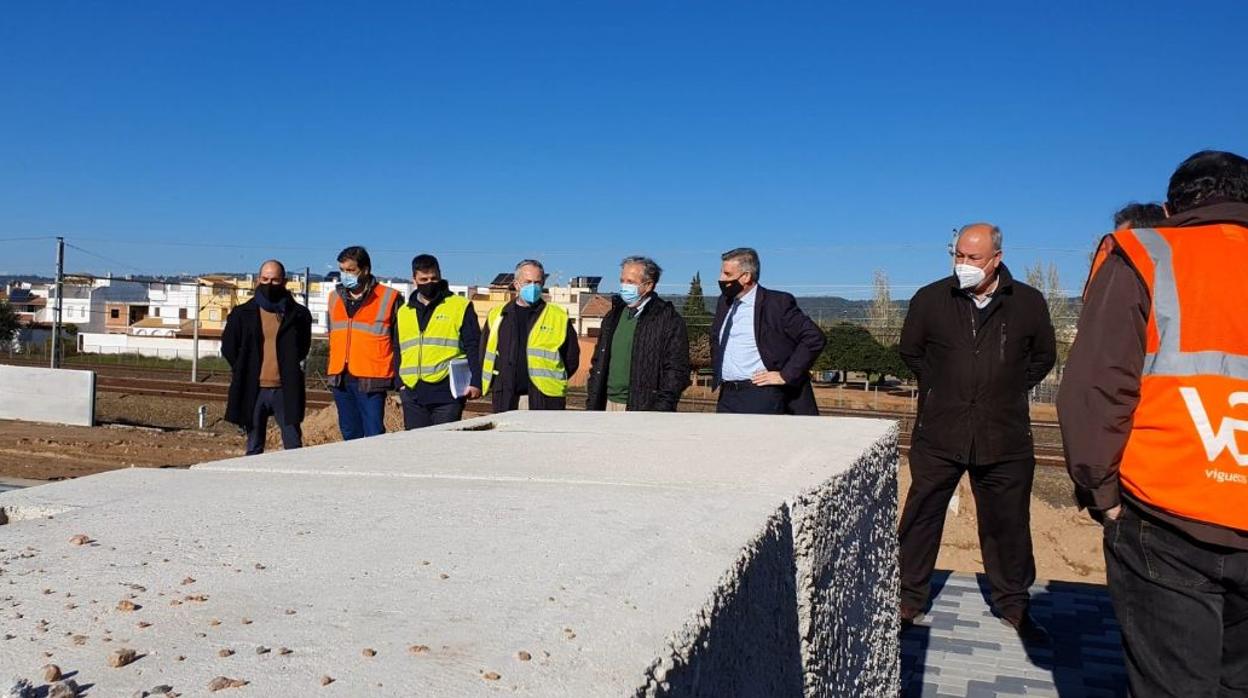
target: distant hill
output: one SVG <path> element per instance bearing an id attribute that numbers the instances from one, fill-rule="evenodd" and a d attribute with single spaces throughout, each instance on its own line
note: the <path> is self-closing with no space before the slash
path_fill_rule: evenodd
<path id="1" fill-rule="evenodd" d="M 799 306 L 805 313 L 821 324 L 833 324 L 841 322 L 865 323 L 872 300 L 852 300 L 834 296 L 799 296 L 795 298 Z M 713 313 L 718 299 L 717 294 L 704 297 L 708 311 Z M 664 296 L 679 308 L 684 306 L 686 295 Z M 907 305 L 907 301 L 894 301 L 895 305 L 904 311 Z"/>

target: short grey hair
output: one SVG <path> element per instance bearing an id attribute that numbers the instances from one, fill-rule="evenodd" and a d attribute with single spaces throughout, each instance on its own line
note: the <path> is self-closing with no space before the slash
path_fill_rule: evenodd
<path id="1" fill-rule="evenodd" d="M 956 242 L 964 233 L 973 228 L 980 227 L 987 227 L 989 231 L 994 250 L 998 252 L 1002 250 L 1003 240 L 1003 235 L 1001 230 L 998 226 L 985 222 L 976 222 L 962 226 L 957 232 L 953 245 L 956 246 Z"/>
<path id="2" fill-rule="evenodd" d="M 630 256 L 623 259 L 620 265 L 621 269 L 626 266 L 634 264 L 642 266 L 642 275 L 644 280 L 657 286 L 659 282 L 662 272 L 662 268 L 651 258 L 643 256 Z"/>
<path id="3" fill-rule="evenodd" d="M 757 282 L 760 276 L 760 264 L 758 254 L 753 248 L 745 247 L 740 247 L 721 254 L 721 261 L 735 261 L 743 273 L 747 272 L 751 274 L 754 281 Z"/>
<path id="4" fill-rule="evenodd" d="M 546 277 L 546 273 L 541 262 L 533 259 L 525 259 L 516 264 L 513 274 L 518 275 L 520 271 L 523 267 L 530 266 L 536 267 L 542 275 L 544 280 Z"/>

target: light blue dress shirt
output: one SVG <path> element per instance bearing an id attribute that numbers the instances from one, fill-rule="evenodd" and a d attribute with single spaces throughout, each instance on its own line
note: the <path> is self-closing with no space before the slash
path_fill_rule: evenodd
<path id="1" fill-rule="evenodd" d="M 758 287 L 756 286 L 740 299 L 732 318 L 732 323 L 724 350 L 721 381 L 731 381 L 750 380 L 755 373 L 766 370 L 758 350 L 755 334 L 755 303 Z M 719 341 L 723 341 L 723 328 Z M 728 311 L 732 313 L 732 304 Z"/>

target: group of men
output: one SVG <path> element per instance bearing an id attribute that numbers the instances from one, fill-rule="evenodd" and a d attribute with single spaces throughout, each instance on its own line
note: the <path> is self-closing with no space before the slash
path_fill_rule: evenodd
<path id="1" fill-rule="evenodd" d="M 435 256 L 421 253 L 412 260 L 412 291 L 406 299 L 373 276 L 370 256 L 362 246 L 347 247 L 338 255 L 339 279 L 329 301 L 328 380 L 344 441 L 384 433 L 387 393 L 398 390 L 406 430 L 460 420 L 466 401 L 488 395 L 494 413 L 512 410 L 565 410 L 570 378 L 582 363 L 576 329 L 563 306 L 545 301 L 546 272 L 540 260 L 524 259 L 516 265 L 513 277 L 514 300 L 494 307 L 481 322 L 470 300 L 451 292 Z M 823 331 L 798 308 L 793 295 L 759 286 L 760 262 L 754 249 L 738 248 L 721 255 L 720 296 L 712 328 L 713 383 L 720 392 L 718 411 L 736 413 L 818 415 L 809 373 L 825 342 Z M 301 447 L 306 396 L 303 366 L 310 349 L 312 316 L 288 292 L 282 263 L 270 259 L 261 265 L 254 298 L 238 306 L 227 319 L 222 352 L 234 371 L 226 419 L 247 431 L 247 454 L 263 453 L 269 417 L 279 425 L 284 449 Z M 620 288 L 603 323 L 593 352 L 586 387 L 586 409 L 602 411 L 675 411 L 691 379 L 687 325 L 672 303 L 656 293 L 663 269 L 649 257 L 629 256 L 620 265 Z"/>
<path id="2" fill-rule="evenodd" d="M 1120 211 L 1096 254 L 1057 403 L 1077 503 L 1103 524 L 1109 585 L 1121 629 L 1133 695 L 1248 695 L 1248 417 L 1248 198 L 1248 160 L 1230 153 L 1203 150 L 1182 163 L 1170 179 L 1166 205 L 1134 205 Z M 1028 643 L 1049 643 L 1049 633 L 1031 616 L 1029 590 L 1036 576 L 1030 527 L 1030 499 L 1035 467 L 1028 394 L 1053 369 L 1057 356 L 1054 328 L 1042 293 L 1015 279 L 1004 263 L 1001 229 L 977 222 L 961 228 L 951 248 L 953 273 L 919 290 L 909 304 L 898 351 L 918 379 L 919 397 L 909 457 L 912 480 L 899 526 L 902 629 L 919 621 L 927 605 L 947 507 L 962 476 L 968 475 L 976 503 L 981 549 L 995 611 Z M 482 327 L 470 301 L 449 292 L 435 257 L 420 254 L 412 262 L 414 290 L 407 299 L 375 280 L 366 250 L 351 246 L 339 254 L 340 283 L 330 302 L 329 378 L 344 440 L 382 433 L 386 393 L 398 385 L 407 429 L 459 420 L 465 400 L 489 394 L 493 410 L 565 410 L 568 382 L 581 360 L 576 334 L 565 310 L 542 299 L 546 272 L 537 260 L 523 260 L 514 271 L 515 300 L 490 310 Z M 826 337 L 789 294 L 760 287 L 760 261 L 754 249 L 738 248 L 722 254 L 719 300 L 709 336 L 719 412 L 818 415 L 809 375 Z M 690 381 L 687 327 L 671 303 L 655 293 L 662 269 L 647 257 L 627 257 L 620 266 L 620 289 L 598 335 L 587 382 L 587 410 L 674 411 Z M 276 416 L 285 448 L 299 447 L 304 404 L 302 363 L 310 345 L 310 315 L 285 292 L 285 274 L 279 262 L 262 265 L 255 298 L 230 314 L 222 349 L 234 370 L 228 418 L 248 430 L 248 453 L 262 452 L 268 416 Z M 456 361 L 468 375 L 466 387 L 452 385 Z"/>

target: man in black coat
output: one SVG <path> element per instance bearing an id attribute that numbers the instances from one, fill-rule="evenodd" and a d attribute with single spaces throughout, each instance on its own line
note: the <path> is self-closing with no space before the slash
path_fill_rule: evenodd
<path id="1" fill-rule="evenodd" d="M 671 303 L 653 293 L 663 271 L 651 258 L 636 256 L 626 258 L 621 264 L 620 293 L 612 298 L 612 310 L 603 321 L 593 356 L 587 386 L 586 410 L 607 411 L 676 411 L 680 396 L 690 383 L 690 366 L 686 323 Z"/>
<path id="2" fill-rule="evenodd" d="M 304 418 L 306 401 L 305 379 L 302 364 L 310 350 L 312 317 L 308 310 L 287 292 L 284 266 L 276 260 L 268 260 L 261 266 L 254 297 L 234 309 L 228 316 L 222 339 L 222 354 L 231 366 L 232 376 L 225 419 L 244 428 L 247 433 L 246 455 L 263 454 L 269 416 L 274 417 L 280 429 L 284 449 L 300 448 L 302 444 L 301 424 Z"/>
<path id="3" fill-rule="evenodd" d="M 760 262 L 756 251 L 750 248 L 738 248 L 722 254 L 719 284 L 721 293 L 711 331 L 711 343 L 714 372 L 712 385 L 720 391 L 716 411 L 724 413 L 819 415 L 810 382 L 810 370 L 826 343 L 826 337 L 820 328 L 800 310 L 791 294 L 764 288 L 759 285 Z"/>
<path id="4" fill-rule="evenodd" d="M 913 623 L 929 602 L 931 577 L 940 545 L 947 506 L 964 472 L 969 473 L 979 524 L 980 545 L 996 611 L 1027 641 L 1044 644 L 1048 637 L 1029 614 L 1029 589 L 1036 577 L 1030 529 L 1030 498 L 1035 465 L 1027 392 L 1046 377 L 1056 361 L 1055 335 L 1044 296 L 1036 290 L 1013 279 L 1002 260 L 1002 236 L 998 227 L 981 222 L 962 228 L 953 249 L 955 274 L 920 289 L 910 302 L 900 341 L 900 355 L 918 378 L 920 391 L 909 459 L 912 480 L 900 525 L 901 611 L 903 626 Z"/>

